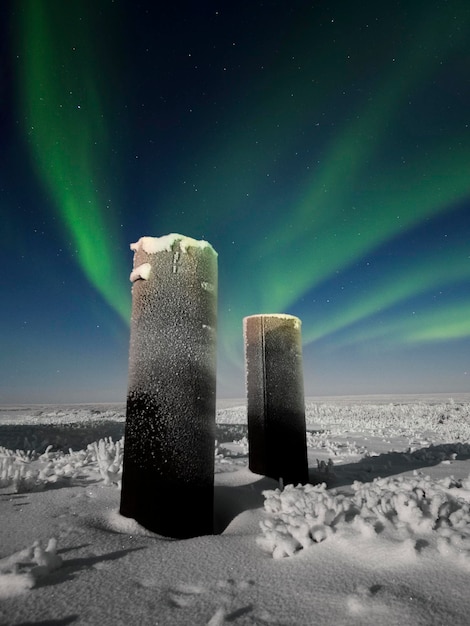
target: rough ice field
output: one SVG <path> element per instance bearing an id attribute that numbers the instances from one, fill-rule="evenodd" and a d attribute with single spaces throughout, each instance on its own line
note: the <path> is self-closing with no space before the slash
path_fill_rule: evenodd
<path id="1" fill-rule="evenodd" d="M 124 407 L 45 407 L 0 409 L 0 513 L 2 521 L 0 555 L 0 623 L 26 623 L 127 624 L 136 619 L 142 624 L 172 624 L 176 626 L 268 624 L 295 626 L 317 624 L 438 626 L 444 623 L 466 626 L 469 612 L 468 577 L 470 570 L 470 403 L 441 401 L 429 405 L 423 402 L 358 404 L 308 402 L 307 407 L 307 441 L 311 485 L 279 488 L 276 482 L 248 472 L 246 410 L 242 404 L 218 410 L 215 454 L 216 535 L 172 542 L 154 535 L 118 514 L 124 423 Z"/>

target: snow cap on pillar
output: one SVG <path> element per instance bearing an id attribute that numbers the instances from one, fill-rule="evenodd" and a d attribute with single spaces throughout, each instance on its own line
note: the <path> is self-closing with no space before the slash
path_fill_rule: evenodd
<path id="1" fill-rule="evenodd" d="M 177 247 L 180 253 L 186 253 L 192 248 L 207 252 L 214 255 L 217 259 L 217 253 L 208 241 L 202 240 L 197 240 L 177 233 L 174 233 L 159 237 L 142 236 L 137 242 L 130 244 L 130 248 L 134 253 L 134 267 L 130 277 L 131 283 L 140 278 L 147 280 L 150 275 L 151 266 L 149 263 L 141 262 L 145 257 L 145 255 L 153 255 L 162 252 L 173 252 Z"/>

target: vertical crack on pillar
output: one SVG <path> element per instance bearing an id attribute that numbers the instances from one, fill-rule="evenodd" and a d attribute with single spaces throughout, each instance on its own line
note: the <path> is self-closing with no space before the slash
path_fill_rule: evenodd
<path id="1" fill-rule="evenodd" d="M 267 381 L 266 358 L 266 353 L 265 334 L 266 334 L 264 317 L 261 317 L 260 332 L 261 357 L 262 361 L 261 363 L 262 369 L 262 385 L 263 401 L 262 418 L 263 428 L 268 429 L 268 424 L 266 423 L 267 415 L 269 414 L 268 401 Z"/>
<path id="2" fill-rule="evenodd" d="M 173 265 L 172 270 L 174 274 L 177 273 L 178 268 L 178 264 L 180 256 L 180 252 L 181 251 L 177 250 L 174 252 L 173 259 Z"/>

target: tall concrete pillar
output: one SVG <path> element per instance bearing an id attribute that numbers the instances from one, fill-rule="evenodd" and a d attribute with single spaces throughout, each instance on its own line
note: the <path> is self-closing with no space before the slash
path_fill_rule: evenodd
<path id="1" fill-rule="evenodd" d="M 288 315 L 263 314 L 244 317 L 244 331 L 246 374 L 249 450 L 249 467 L 251 471 L 279 480 L 286 484 L 308 483 L 308 472 L 301 336 L 301 321 L 296 317 Z"/>
<path id="2" fill-rule="evenodd" d="M 217 290 L 217 254 L 207 242 L 173 234 L 158 238 L 144 237 L 130 247 L 134 252 L 134 267 L 131 274 L 132 288 L 132 311 L 130 337 L 129 375 L 120 513 L 125 516 L 133 518 L 149 530 L 169 537 L 182 538 L 213 533 L 213 507 L 215 419 Z"/>

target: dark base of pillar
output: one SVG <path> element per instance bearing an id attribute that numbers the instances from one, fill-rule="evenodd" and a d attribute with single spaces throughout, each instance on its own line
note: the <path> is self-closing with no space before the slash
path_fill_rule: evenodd
<path id="1" fill-rule="evenodd" d="M 278 415 L 271 411 L 269 422 L 257 415 L 248 415 L 248 429 L 250 445 L 249 462 L 249 469 L 254 472 L 277 480 L 282 479 L 284 484 L 305 484 L 309 482 L 305 431 L 301 427 L 303 415 L 289 414 L 285 411 Z"/>
<path id="2" fill-rule="evenodd" d="M 167 537 L 181 539 L 213 534 L 213 485 L 205 487 L 178 484 L 172 487 L 165 480 L 165 487 L 161 483 L 161 476 L 153 474 L 147 470 L 144 474 L 141 468 L 131 468 L 127 466 L 123 475 L 123 485 L 121 496 L 120 514 L 132 518 L 148 530 Z"/>

